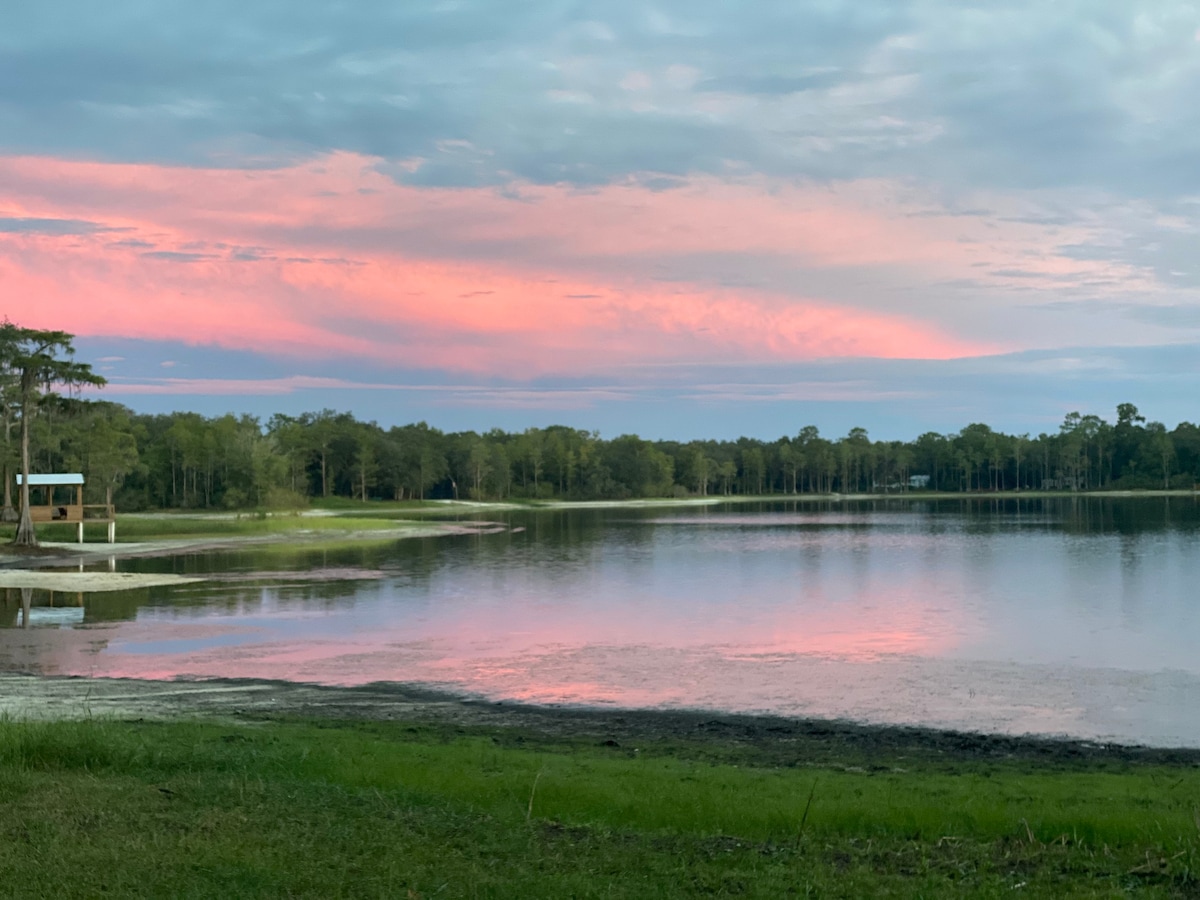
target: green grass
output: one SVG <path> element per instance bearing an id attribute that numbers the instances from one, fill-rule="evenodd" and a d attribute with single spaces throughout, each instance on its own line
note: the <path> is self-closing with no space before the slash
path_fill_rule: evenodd
<path id="1" fill-rule="evenodd" d="M 317 896 L 321 897 L 1022 896 L 1197 896 L 1199 770 L 1189 766 L 1084 764 L 1051 770 L 1025 762 L 970 763 L 904 759 L 852 771 L 822 758 L 807 762 L 802 741 L 792 766 L 758 765 L 731 743 L 717 748 L 724 763 L 699 759 L 704 747 L 632 749 L 498 731 L 389 723 L 276 722 L 248 725 L 91 722 L 0 724 L 0 882 L 7 896 Z"/>
<path id="2" fill-rule="evenodd" d="M 371 500 L 365 501 L 347 497 L 331 496 L 309 498 L 312 508 L 341 512 L 350 511 L 386 511 L 391 514 L 418 512 L 422 510 L 440 510 L 446 505 L 430 500 Z"/>
<path id="3" fill-rule="evenodd" d="M 358 517 L 341 515 L 329 516 L 299 516 L 287 514 L 275 514 L 268 516 L 245 514 L 232 518 L 220 518 L 201 515 L 189 516 L 180 515 L 144 517 L 133 514 L 118 519 L 118 535 L 124 533 L 129 540 L 152 539 L 179 536 L 267 536 L 303 532 L 348 532 L 420 527 L 421 523 L 392 518 Z"/>

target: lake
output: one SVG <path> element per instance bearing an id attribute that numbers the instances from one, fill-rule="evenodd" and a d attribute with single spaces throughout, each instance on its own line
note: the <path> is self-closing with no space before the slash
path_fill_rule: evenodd
<path id="1" fill-rule="evenodd" d="M 504 526 L 491 533 L 331 548 L 253 546 L 238 550 L 117 561 L 117 570 L 205 575 L 205 583 L 82 596 L 35 594 L 31 628 L 21 629 L 19 594 L 11 591 L 0 607 L 0 669 L 55 674 L 146 677 L 255 677 L 347 684 L 389 681 L 420 683 L 495 699 L 554 704 L 706 708 L 1200 747 L 1200 505 L 1193 498 L 776 503 L 487 512 L 474 516 Z"/>

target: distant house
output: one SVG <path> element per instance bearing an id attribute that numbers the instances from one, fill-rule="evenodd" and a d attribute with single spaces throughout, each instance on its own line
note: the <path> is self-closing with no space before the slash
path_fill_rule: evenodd
<path id="1" fill-rule="evenodd" d="M 930 486 L 931 476 L 927 475 L 911 475 L 908 480 L 908 485 L 909 489 L 926 489 Z"/>
<path id="2" fill-rule="evenodd" d="M 1082 476 L 1064 476 L 1056 478 L 1043 478 L 1041 489 L 1044 491 L 1076 491 L 1085 489 L 1086 485 Z"/>

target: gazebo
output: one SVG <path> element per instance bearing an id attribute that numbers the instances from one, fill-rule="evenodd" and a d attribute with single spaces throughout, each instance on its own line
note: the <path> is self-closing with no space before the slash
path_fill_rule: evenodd
<path id="1" fill-rule="evenodd" d="M 77 473 L 29 475 L 30 501 L 30 515 L 33 523 L 53 523 L 76 524 L 79 544 L 84 542 L 84 523 L 107 524 L 107 538 L 109 543 L 115 543 L 115 508 L 109 504 L 98 504 L 84 505 L 83 500 L 84 475 Z M 23 484 L 23 478 L 19 473 L 16 477 L 18 488 Z M 42 503 L 36 502 L 34 498 L 36 490 Z"/>

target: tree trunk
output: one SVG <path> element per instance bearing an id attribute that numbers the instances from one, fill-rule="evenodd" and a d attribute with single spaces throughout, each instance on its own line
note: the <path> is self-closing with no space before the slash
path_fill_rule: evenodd
<path id="1" fill-rule="evenodd" d="M 0 521 L 9 522 L 16 522 L 18 518 L 17 514 L 12 502 L 12 478 L 13 474 L 7 464 L 3 468 L 4 489 L 3 494 L 3 507 L 0 511 Z"/>
<path id="2" fill-rule="evenodd" d="M 21 449 L 22 481 L 20 494 L 21 506 L 19 522 L 13 544 L 18 546 L 37 547 L 38 543 L 31 516 L 29 493 L 30 462 L 29 457 L 29 403 L 23 399 L 21 414 Z"/>
<path id="3" fill-rule="evenodd" d="M 17 514 L 12 502 L 12 480 L 13 474 L 7 461 L 10 457 L 10 451 L 12 439 L 11 416 L 10 407 L 5 403 L 3 424 L 5 444 L 5 463 L 3 467 L 4 488 L 3 493 L 3 507 L 0 511 L 0 522 L 17 522 Z"/>

